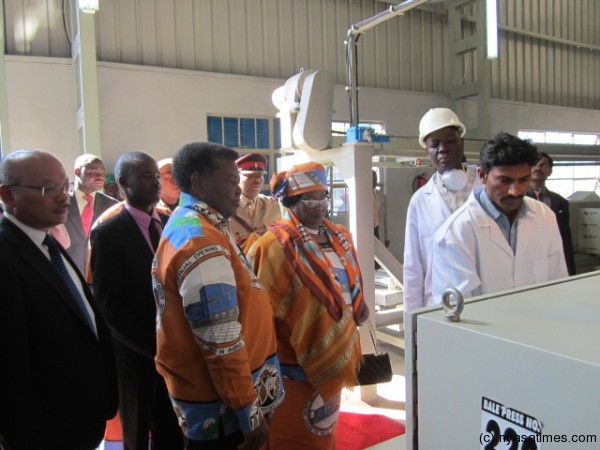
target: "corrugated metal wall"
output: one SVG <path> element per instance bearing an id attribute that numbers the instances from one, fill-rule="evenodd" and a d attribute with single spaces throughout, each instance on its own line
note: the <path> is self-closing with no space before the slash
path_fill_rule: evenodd
<path id="1" fill-rule="evenodd" d="M 130 0 L 104 0 L 98 20 L 98 56 L 101 60 L 275 78 L 287 78 L 302 68 L 323 68 L 331 72 L 339 83 L 345 83 L 344 40 L 350 25 L 386 9 L 384 3 L 367 0 L 202 0 L 198 1 Z M 394 89 L 444 92 L 444 72 L 432 73 L 433 58 L 443 56 L 445 16 L 416 11 L 388 22 L 362 37 L 359 55 L 360 85 Z"/>
<path id="2" fill-rule="evenodd" d="M 350 26 L 387 8 L 390 3 L 370 0 L 100 0 L 101 8 L 96 17 L 98 59 L 105 61 L 275 78 L 287 78 L 302 68 L 324 68 L 331 72 L 340 84 L 345 84 L 344 39 Z M 492 63 L 492 96 L 499 99 L 587 108 L 600 108 L 600 0 L 500 0 L 499 20 L 504 29 L 500 35 L 500 58 Z M 447 18 L 441 1 L 429 7 L 412 10 L 365 33 L 359 40 L 359 86 L 441 93 L 447 92 L 450 81 L 447 71 L 448 45 Z M 63 7 L 68 11 L 72 0 L 5 0 L 7 54 L 61 57 L 69 57 L 70 19 L 63 16 Z"/>
<path id="3" fill-rule="evenodd" d="M 492 63 L 492 97 L 507 100 L 594 109 L 600 108 L 600 0 L 500 0 L 499 21 L 504 28 L 500 34 L 500 54 L 498 60 Z"/>

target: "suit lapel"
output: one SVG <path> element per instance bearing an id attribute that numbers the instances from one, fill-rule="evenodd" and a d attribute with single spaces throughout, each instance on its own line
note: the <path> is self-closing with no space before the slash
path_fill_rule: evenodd
<path id="1" fill-rule="evenodd" d="M 125 230 L 129 235 L 134 236 L 133 241 L 139 250 L 153 255 L 153 253 L 141 231 L 139 226 L 133 217 L 128 212 L 124 206 L 119 214 Z"/>
<path id="2" fill-rule="evenodd" d="M 60 279 L 50 261 L 32 241 L 29 237 L 22 232 L 18 227 L 9 221 L 5 220 L 13 243 L 17 246 L 17 253 L 32 269 L 32 273 L 36 273 L 45 280 L 48 284 L 58 295 L 61 300 L 69 307 L 89 330 L 88 323 L 75 299 L 74 299 L 63 281 Z M 77 273 L 88 301 L 91 305 L 96 315 L 98 314 L 93 307 L 93 299 L 90 292 L 72 260 L 60 246 L 61 252 Z"/>
<path id="3" fill-rule="evenodd" d="M 80 213 L 75 193 L 71 194 L 71 198 L 67 220 L 71 225 L 69 228 L 76 231 L 80 235 L 81 239 L 85 240 L 86 238 L 83 227 Z"/>
<path id="4" fill-rule="evenodd" d="M 550 200 L 550 209 L 556 213 L 560 210 L 560 201 L 558 197 L 553 193 L 549 191 L 548 193 Z"/>
<path id="5" fill-rule="evenodd" d="M 94 199 L 94 211 L 92 223 L 94 223 L 101 214 L 107 209 L 105 204 L 105 200 L 103 196 L 100 192 L 96 192 Z"/>
<path id="6" fill-rule="evenodd" d="M 159 217 L 161 221 L 163 228 L 165 227 L 170 216 L 162 213 L 158 212 Z"/>

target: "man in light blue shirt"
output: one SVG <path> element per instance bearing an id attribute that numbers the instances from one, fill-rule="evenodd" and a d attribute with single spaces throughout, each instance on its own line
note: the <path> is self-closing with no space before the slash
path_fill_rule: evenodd
<path id="1" fill-rule="evenodd" d="M 567 276 L 561 238 L 554 214 L 546 205 L 525 196 L 530 182 L 531 168 L 537 161 L 537 149 L 531 144 L 507 133 L 499 133 L 486 142 L 480 153 L 479 177 L 484 186 L 475 189 L 465 204 L 458 209 L 437 231 L 434 238 L 432 272 L 433 293 L 434 303 L 439 304 L 446 288 L 456 288 L 466 297 L 495 292 L 547 281 Z"/>

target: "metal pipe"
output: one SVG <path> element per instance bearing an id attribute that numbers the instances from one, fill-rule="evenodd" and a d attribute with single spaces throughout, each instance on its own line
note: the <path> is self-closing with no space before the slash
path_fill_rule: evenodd
<path id="1" fill-rule="evenodd" d="M 382 23 L 397 15 L 400 15 L 409 10 L 423 3 L 425 3 L 430 0 L 406 0 L 404 2 L 394 5 L 370 18 L 365 19 L 357 23 L 350 28 L 354 29 L 357 33 L 361 33 Z"/>
<path id="2" fill-rule="evenodd" d="M 375 328 L 381 328 L 392 325 L 398 325 L 404 323 L 404 309 L 395 309 L 393 310 L 389 310 L 377 311 L 375 315 Z"/>
<path id="3" fill-rule="evenodd" d="M 504 32 L 514 34 L 519 36 L 523 36 L 541 40 L 543 41 L 556 43 L 573 47 L 580 49 L 584 49 L 592 51 L 600 51 L 600 46 L 580 41 L 567 39 L 527 30 L 506 25 L 498 24 L 498 29 Z M 462 19 L 470 22 L 475 23 L 476 19 L 471 16 L 463 15 Z"/>
<path id="4" fill-rule="evenodd" d="M 7 98 L 7 89 L 5 65 L 5 51 L 4 8 L 4 4 L 3 0 L 0 0 L 0 95 L 0 158 L 11 150 L 10 142 L 9 117 Z"/>
<path id="5" fill-rule="evenodd" d="M 350 121 L 351 127 L 355 127 L 359 124 L 358 113 L 358 102 L 357 59 L 356 55 L 357 51 L 357 41 L 362 33 L 382 23 L 415 7 L 430 0 L 406 0 L 404 2 L 394 5 L 370 18 L 365 19 L 351 26 L 348 31 L 346 40 L 344 42 L 346 49 L 346 89 L 348 94 L 350 109 Z"/>

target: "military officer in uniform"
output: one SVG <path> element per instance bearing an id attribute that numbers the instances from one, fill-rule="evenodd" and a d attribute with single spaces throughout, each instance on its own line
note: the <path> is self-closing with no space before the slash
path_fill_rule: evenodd
<path id="1" fill-rule="evenodd" d="M 240 174 L 240 181 L 239 185 L 242 191 L 241 200 L 236 214 L 230 218 L 230 230 L 236 241 L 244 251 L 248 250 L 254 241 L 260 236 L 266 232 L 268 226 L 278 221 L 281 217 L 281 210 L 276 198 L 260 194 L 264 184 L 264 176 L 266 172 L 267 158 L 259 153 L 251 153 L 241 157 L 236 161 Z"/>

